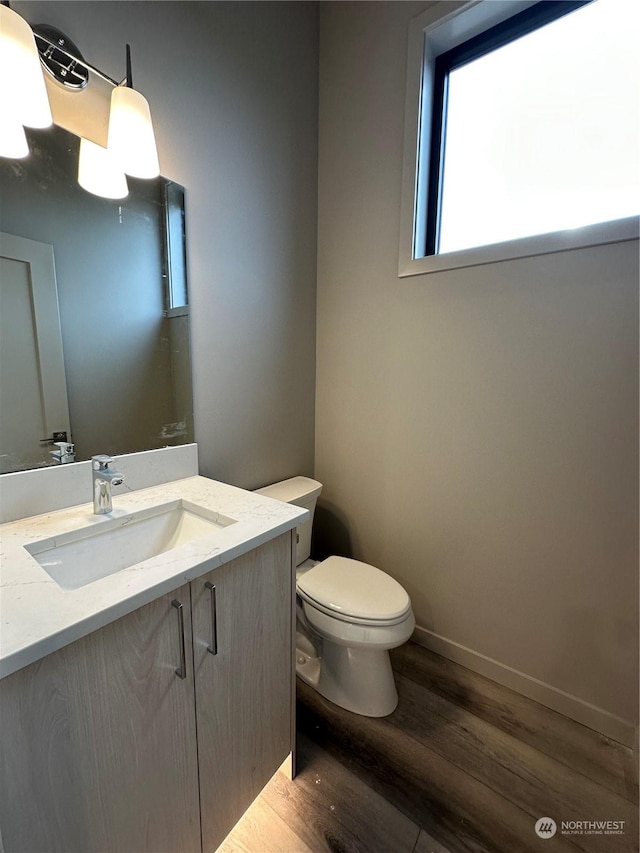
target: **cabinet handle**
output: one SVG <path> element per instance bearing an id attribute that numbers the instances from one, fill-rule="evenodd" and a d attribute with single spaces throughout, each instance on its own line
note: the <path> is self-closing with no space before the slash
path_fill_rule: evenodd
<path id="1" fill-rule="evenodd" d="M 211 624 L 212 638 L 211 645 L 207 647 L 207 651 L 216 656 L 218 650 L 217 643 L 217 622 L 216 599 L 216 587 L 212 583 L 207 581 L 204 586 L 210 590 L 211 600 Z"/>
<path id="2" fill-rule="evenodd" d="M 178 600 L 174 599 L 170 604 L 178 610 L 180 639 L 180 667 L 174 671 L 181 679 L 186 679 L 187 675 L 186 670 L 186 652 L 185 643 L 184 620 L 184 614 L 183 605 Z"/>

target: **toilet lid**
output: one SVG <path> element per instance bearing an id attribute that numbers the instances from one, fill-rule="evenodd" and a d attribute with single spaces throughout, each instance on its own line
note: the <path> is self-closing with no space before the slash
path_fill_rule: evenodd
<path id="1" fill-rule="evenodd" d="M 298 581 L 297 586 L 299 594 L 311 603 L 317 602 L 325 609 L 340 615 L 373 621 L 395 619 L 404 615 L 410 608 L 410 599 L 403 587 L 387 574 L 368 564 L 348 558 L 332 556 L 310 569 Z"/>

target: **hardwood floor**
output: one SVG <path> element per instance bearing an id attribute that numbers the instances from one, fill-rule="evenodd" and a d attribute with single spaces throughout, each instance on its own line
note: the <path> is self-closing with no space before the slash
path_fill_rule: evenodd
<path id="1" fill-rule="evenodd" d="M 420 827 L 353 774 L 323 749 L 300 733 L 298 739 L 298 773 L 293 783 L 280 773 L 275 776 L 219 849 L 217 853 L 319 853 L 327 851 L 334 853 L 414 853 L 420 833 Z M 436 853 L 447 853 L 444 847 L 439 846 Z"/>
<path id="2" fill-rule="evenodd" d="M 293 783 L 279 776 L 272 781 L 220 850 L 250 853 L 328 851 L 348 853 L 517 853 L 564 851 L 591 853 L 631 853 L 638 850 L 638 779 L 632 751 L 518 694 L 418 646 L 410 643 L 391 653 L 401 702 L 393 715 L 379 719 L 361 717 L 336 707 L 298 680 L 299 774 Z M 624 821 L 624 834 L 562 834 L 562 821 Z M 539 817 L 552 817 L 559 827 L 555 837 L 541 840 L 533 830 Z"/>

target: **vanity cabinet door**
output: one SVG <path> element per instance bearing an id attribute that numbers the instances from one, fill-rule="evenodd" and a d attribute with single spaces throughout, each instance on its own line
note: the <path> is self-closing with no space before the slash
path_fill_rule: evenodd
<path id="1" fill-rule="evenodd" d="M 190 593 L 188 584 L 0 681 L 0 830 L 5 853 L 50 853 L 195 853 L 200 850 L 197 761 L 191 642 Z M 171 605 L 174 599 L 183 604 L 186 651 L 186 679 L 179 678 L 175 671 L 182 663 L 178 608 Z"/>
<path id="2" fill-rule="evenodd" d="M 292 614 L 293 601 L 291 533 L 287 533 L 214 571 L 192 583 L 194 646 L 203 853 L 210 853 L 216 849 L 290 752 L 292 747 Z M 212 605 L 213 594 L 215 598 L 215 614 Z"/>

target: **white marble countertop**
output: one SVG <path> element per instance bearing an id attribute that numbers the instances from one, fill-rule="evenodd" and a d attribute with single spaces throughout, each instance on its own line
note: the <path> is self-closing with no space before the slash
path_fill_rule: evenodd
<path id="1" fill-rule="evenodd" d="M 88 503 L 0 525 L 0 679 L 130 612 L 293 528 L 308 517 L 307 510 L 202 477 L 196 476 L 113 497 L 113 513 L 99 516 L 93 514 L 93 505 Z M 182 498 L 210 511 L 233 518 L 235 523 L 169 551 L 73 590 L 63 590 L 23 546 L 67 532 L 98 527 L 111 519 L 125 517 L 132 513 Z"/>

